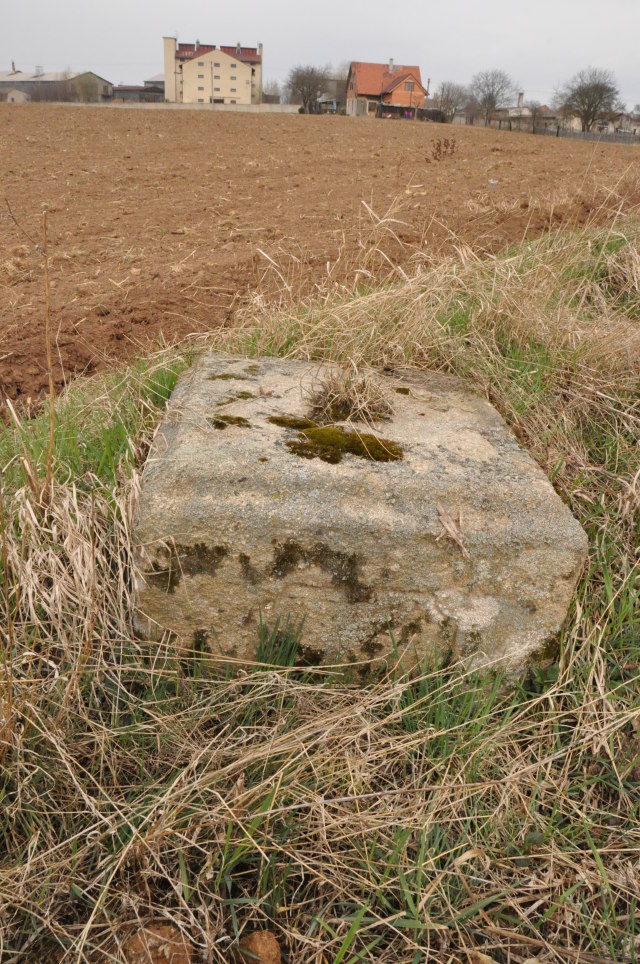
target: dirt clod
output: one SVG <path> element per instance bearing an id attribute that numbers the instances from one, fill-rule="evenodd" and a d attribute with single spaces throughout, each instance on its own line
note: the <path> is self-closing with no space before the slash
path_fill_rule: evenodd
<path id="1" fill-rule="evenodd" d="M 148 924 L 134 935 L 124 948 L 124 960 L 129 964 L 192 964 L 193 958 L 192 949 L 178 928 L 170 924 Z"/>
<path id="2" fill-rule="evenodd" d="M 267 931 L 257 931 L 241 940 L 239 947 L 235 953 L 235 964 L 281 964 L 282 959 L 279 944 L 273 932 Z"/>

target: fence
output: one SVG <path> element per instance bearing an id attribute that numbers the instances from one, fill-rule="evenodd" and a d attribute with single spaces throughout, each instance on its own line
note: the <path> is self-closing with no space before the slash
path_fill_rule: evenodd
<path id="1" fill-rule="evenodd" d="M 555 126 L 546 128 L 540 127 L 536 127 L 533 132 L 538 135 L 545 135 L 549 136 L 607 143 L 616 143 L 623 144 L 640 145 L 640 130 L 638 134 L 628 133 L 615 133 L 615 134 L 596 132 L 586 132 L 574 131 Z"/>

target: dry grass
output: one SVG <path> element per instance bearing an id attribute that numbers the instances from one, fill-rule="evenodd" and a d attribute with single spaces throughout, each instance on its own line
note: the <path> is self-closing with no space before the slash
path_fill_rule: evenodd
<path id="1" fill-rule="evenodd" d="M 310 399 L 309 414 L 318 424 L 331 424 L 337 422 L 353 420 L 373 426 L 376 421 L 390 417 L 392 410 L 390 399 L 381 382 L 372 372 L 361 372 L 354 363 L 346 367 L 335 366 L 327 371 L 317 387 L 313 389 Z"/>
<path id="2" fill-rule="evenodd" d="M 242 933 L 259 923 L 273 928 L 289 962 L 342 962 L 499 961 L 636 961 L 640 952 L 640 619 L 638 601 L 640 490 L 640 304 L 637 275 L 640 229 L 630 220 L 581 233 L 561 232 L 498 257 L 479 260 L 466 251 L 439 263 L 416 258 L 414 274 L 372 285 L 382 261 L 375 238 L 365 272 L 306 299 L 291 287 L 276 311 L 262 305 L 240 330 L 217 338 L 216 345 L 246 352 L 332 359 L 356 373 L 367 367 L 428 367 L 461 374 L 493 399 L 590 533 L 590 560 L 556 662 L 535 670 L 516 689 L 451 668 L 425 667 L 419 678 L 408 678 L 400 661 L 387 678 L 364 690 L 295 666 L 296 631 L 262 639 L 259 654 L 265 662 L 235 676 L 215 675 L 201 657 L 135 639 L 130 629 L 131 525 L 138 466 L 181 362 L 170 354 L 149 368 L 76 388 L 58 406 L 52 500 L 38 505 L 19 467 L 24 453 L 44 473 L 47 455 L 46 418 L 6 432 L 0 441 L 3 466 L 2 589 L 2 715 L 0 926 L 3 961 L 123 960 L 122 942 L 143 922 L 173 921 L 204 960 L 225 961 Z"/>

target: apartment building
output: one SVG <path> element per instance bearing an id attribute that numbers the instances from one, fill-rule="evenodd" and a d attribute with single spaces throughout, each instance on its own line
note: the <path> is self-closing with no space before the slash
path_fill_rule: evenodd
<path id="1" fill-rule="evenodd" d="M 165 100 L 176 103 L 229 104 L 247 105 L 260 103 L 262 98 L 262 43 L 256 48 L 243 47 L 239 42 L 235 47 L 200 44 L 199 40 L 192 44 L 181 44 L 173 37 L 164 37 L 164 78 Z"/>

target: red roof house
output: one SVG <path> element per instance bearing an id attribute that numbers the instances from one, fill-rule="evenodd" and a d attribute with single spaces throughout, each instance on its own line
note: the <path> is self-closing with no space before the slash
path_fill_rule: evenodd
<path id="1" fill-rule="evenodd" d="M 388 64 L 381 64 L 361 62 L 351 62 L 347 82 L 347 114 L 360 115 L 379 112 L 384 105 L 413 109 L 424 106 L 427 90 L 422 84 L 419 66 L 411 66 L 395 65 L 392 59 Z"/>

